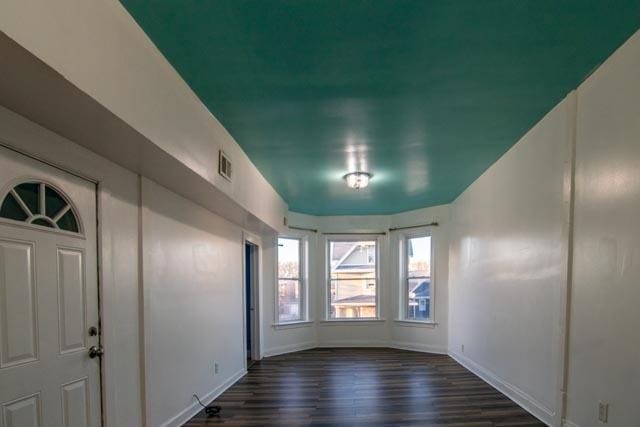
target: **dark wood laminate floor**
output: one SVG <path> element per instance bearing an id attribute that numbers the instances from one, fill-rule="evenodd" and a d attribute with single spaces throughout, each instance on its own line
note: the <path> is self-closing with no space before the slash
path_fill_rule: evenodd
<path id="1" fill-rule="evenodd" d="M 219 417 L 209 418 L 202 412 L 187 423 L 188 427 L 218 425 L 253 426 L 418 426 L 543 426 L 538 420 L 448 356 L 389 349 L 316 349 L 268 358 L 254 364 L 246 376 L 220 396 L 213 404 L 223 407 Z"/>

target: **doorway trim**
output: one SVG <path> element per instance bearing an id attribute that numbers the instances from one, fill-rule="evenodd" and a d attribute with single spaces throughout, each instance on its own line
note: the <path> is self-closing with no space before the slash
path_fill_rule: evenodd
<path id="1" fill-rule="evenodd" d="M 262 359 L 262 339 L 261 318 L 262 294 L 260 290 L 262 281 L 261 264 L 262 266 L 262 241 L 258 236 L 243 230 L 241 247 L 242 253 L 242 307 L 243 327 L 242 334 L 245 371 L 247 368 L 247 360 L 249 355 L 247 349 L 247 337 L 246 310 L 247 295 L 246 294 L 247 285 L 246 280 L 246 268 L 248 262 L 252 262 L 252 275 L 253 283 L 251 283 L 252 298 L 254 307 L 253 316 L 253 322 L 251 329 L 251 359 L 255 361 Z M 248 244 L 254 246 L 255 250 L 252 260 L 247 260 L 245 246 Z"/>
<path id="2" fill-rule="evenodd" d="M 86 230 L 90 227 L 95 227 L 96 251 L 95 255 L 96 261 L 97 310 L 98 314 L 98 346 L 102 348 L 105 343 L 103 328 L 105 323 L 103 317 L 104 312 L 103 305 L 104 300 L 102 257 L 102 215 L 100 202 L 102 189 L 101 181 L 77 172 L 66 166 L 46 160 L 44 157 L 16 147 L 0 136 L 0 147 L 67 174 L 87 182 L 92 185 L 94 192 L 95 224 L 85 223 L 77 212 L 72 200 L 68 200 L 78 220 L 80 229 L 79 238 L 86 239 Z M 107 413 L 106 366 L 101 356 L 98 361 L 99 367 L 100 412 L 99 416 L 101 426 L 107 426 Z M 22 180 L 16 178 L 3 188 L 0 197 L 5 194 L 6 189 Z M 47 180 L 42 181 L 59 191 L 62 191 Z M 42 229 L 43 232 L 53 232 L 46 229 Z M 24 226 L 18 224 L 11 225 Z"/>
<path id="3" fill-rule="evenodd" d="M 41 125 L 0 105 L 0 144 L 9 149 L 76 176 L 97 184 L 97 202 L 99 267 L 101 343 L 109 354 L 102 361 L 102 378 L 103 426 L 110 427 L 122 424 L 148 425 L 148 408 L 146 404 L 144 350 L 144 336 L 142 325 L 143 306 L 139 268 L 118 268 L 122 265 L 129 267 L 138 262 L 139 249 L 136 242 L 130 240 L 130 236 L 139 234 L 140 197 L 137 171 L 128 169 Z M 126 209 L 127 216 L 122 218 L 122 209 Z"/>

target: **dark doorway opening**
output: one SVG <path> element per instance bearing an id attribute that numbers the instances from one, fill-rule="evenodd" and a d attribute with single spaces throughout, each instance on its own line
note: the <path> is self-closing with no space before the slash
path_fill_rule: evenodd
<path id="1" fill-rule="evenodd" d="M 257 264 L 258 246 L 249 242 L 245 242 L 245 319 L 246 349 L 247 367 L 250 367 L 255 361 L 256 347 L 257 317 L 256 313 L 257 295 L 256 289 L 257 285 Z"/>

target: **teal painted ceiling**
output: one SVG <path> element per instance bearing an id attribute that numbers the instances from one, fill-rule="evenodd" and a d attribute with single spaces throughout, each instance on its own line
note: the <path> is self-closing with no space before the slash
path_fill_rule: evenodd
<path id="1" fill-rule="evenodd" d="M 319 215 L 386 214 L 451 202 L 640 26 L 640 0 L 588 1 L 532 0 L 407 0 L 123 0 L 124 5 L 156 45 L 294 211 Z M 347 188 L 341 176 L 358 168 L 374 174 L 368 189 L 357 191 Z"/>

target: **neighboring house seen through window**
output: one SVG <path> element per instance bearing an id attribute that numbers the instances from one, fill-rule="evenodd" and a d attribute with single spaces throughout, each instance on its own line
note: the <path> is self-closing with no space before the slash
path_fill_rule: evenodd
<path id="1" fill-rule="evenodd" d="M 290 238 L 278 238 L 278 323 L 283 323 L 299 321 L 303 320 L 303 300 L 302 243 L 300 239 Z"/>
<path id="2" fill-rule="evenodd" d="M 350 319 L 377 318 L 377 242 L 373 240 L 330 240 L 328 244 L 329 266 L 328 289 L 328 302 L 329 306 L 327 312 L 329 319 Z"/>
<path id="3" fill-rule="evenodd" d="M 428 321 L 432 320 L 433 312 L 432 301 L 433 287 L 432 283 L 431 266 L 432 255 L 431 236 L 407 237 L 405 251 L 406 256 L 405 275 L 405 317 L 409 320 Z"/>

